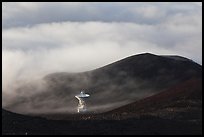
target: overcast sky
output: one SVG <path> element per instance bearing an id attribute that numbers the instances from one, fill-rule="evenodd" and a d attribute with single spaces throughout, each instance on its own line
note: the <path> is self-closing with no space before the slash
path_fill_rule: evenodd
<path id="1" fill-rule="evenodd" d="M 202 3 L 123 3 L 68 3 L 23 3 L 11 3 L 3 3 L 2 8 L 2 36 L 3 42 L 2 46 L 3 60 L 3 85 L 9 86 L 12 82 L 32 76 L 43 76 L 49 73 L 65 71 L 66 72 L 74 72 L 90 70 L 100 67 L 126 57 L 140 53 L 149 52 L 156 54 L 179 55 L 187 57 L 202 65 Z"/>

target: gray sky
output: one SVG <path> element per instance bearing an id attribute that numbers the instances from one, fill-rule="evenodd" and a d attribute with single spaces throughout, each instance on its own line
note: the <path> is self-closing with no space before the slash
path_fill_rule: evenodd
<path id="1" fill-rule="evenodd" d="M 157 54 L 182 55 L 202 64 L 202 3 L 114 3 L 35 3 L 15 3 L 11 2 L 9 3 L 3 3 L 2 10 L 2 36 L 3 42 L 2 46 L 3 60 L 3 87 L 8 87 L 17 81 L 24 80 L 30 76 L 42 77 L 49 73 L 65 71 L 68 72 L 76 72 L 90 70 L 100 67 L 131 55 L 147 52 Z"/>

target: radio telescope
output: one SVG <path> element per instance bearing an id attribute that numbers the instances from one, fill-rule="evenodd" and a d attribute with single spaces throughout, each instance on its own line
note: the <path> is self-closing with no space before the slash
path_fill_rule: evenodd
<path id="1" fill-rule="evenodd" d="M 88 98 L 90 95 L 89 94 L 85 94 L 85 92 L 83 91 L 81 91 L 80 94 L 79 94 L 75 96 L 78 100 L 79 101 L 77 111 L 79 113 L 87 112 L 85 111 L 87 110 L 85 101 L 87 97 Z"/>

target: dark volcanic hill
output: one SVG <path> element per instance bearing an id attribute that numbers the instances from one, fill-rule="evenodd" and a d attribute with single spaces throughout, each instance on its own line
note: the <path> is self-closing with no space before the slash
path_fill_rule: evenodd
<path id="1" fill-rule="evenodd" d="M 148 135 L 189 134 L 193 135 L 198 134 L 202 135 L 202 66 L 186 58 L 178 56 L 160 56 L 147 53 L 133 56 L 124 59 L 98 69 L 81 73 L 56 73 L 48 75 L 43 79 L 46 85 L 42 92 L 34 94 L 28 97 L 22 97 L 11 105 L 6 107 L 6 109 L 22 113 L 29 113 L 34 117 L 12 113 L 2 109 L 2 134 L 37 134 L 58 135 L 81 134 L 86 134 L 90 135 L 99 134 L 106 135 L 110 134 L 121 135 L 133 134 Z M 91 96 L 87 101 L 89 113 L 83 114 L 76 114 L 77 101 L 74 97 L 81 89 L 85 89 Z M 32 90 L 32 85 L 28 85 L 19 89 L 19 91 Z M 48 118 L 46 119 L 36 117 L 38 116 Z M 58 120 L 49 120 L 51 119 L 60 119 Z"/>
<path id="2" fill-rule="evenodd" d="M 25 113 L 29 113 L 60 114 L 76 113 L 77 100 L 73 97 L 77 94 L 84 88 L 91 96 L 87 101 L 88 108 L 90 113 L 100 113 L 112 110 L 119 107 L 156 94 L 168 89 L 185 81 L 194 78 L 202 78 L 202 67 L 198 64 L 186 58 L 178 56 L 160 56 L 152 54 L 147 53 L 133 56 L 126 58 L 106 66 L 91 71 L 80 73 L 56 73 L 48 75 L 44 77 L 44 81 L 46 85 L 43 91 L 35 94 L 29 97 L 22 97 L 18 100 L 12 104 L 6 107 L 6 109 L 11 110 L 15 112 Z M 19 91 L 28 90 L 32 90 L 31 85 L 27 85 L 19 89 Z M 29 108 L 28 110 L 23 112 L 21 108 Z"/>

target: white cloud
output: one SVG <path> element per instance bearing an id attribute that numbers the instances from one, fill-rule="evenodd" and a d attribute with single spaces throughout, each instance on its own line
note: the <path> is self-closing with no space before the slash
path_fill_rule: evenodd
<path id="1" fill-rule="evenodd" d="M 149 25 L 140 25 L 132 23 L 114 23 L 92 22 L 88 22 L 84 23 L 80 22 L 70 22 L 46 24 L 39 25 L 29 28 L 17 28 L 7 29 L 2 31 L 3 47 L 3 79 L 4 83 L 11 84 L 16 80 L 18 81 L 24 79 L 29 75 L 39 76 L 43 76 L 48 73 L 64 71 L 70 71 L 74 72 L 83 71 L 94 69 L 128 56 L 144 52 L 152 52 L 158 54 L 177 54 L 192 58 L 201 63 L 202 47 L 201 30 L 200 32 L 201 24 L 198 23 L 195 27 L 192 23 L 180 25 L 178 20 L 178 23 L 168 22 L 159 26 Z"/>

